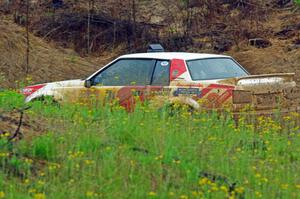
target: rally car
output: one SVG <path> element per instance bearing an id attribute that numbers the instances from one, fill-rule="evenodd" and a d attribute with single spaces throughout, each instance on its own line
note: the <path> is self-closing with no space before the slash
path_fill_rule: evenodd
<path id="1" fill-rule="evenodd" d="M 42 98 L 46 96 L 51 96 L 55 101 L 62 102 L 96 103 L 100 104 L 105 101 L 115 99 L 128 110 L 132 110 L 136 101 L 139 100 L 159 101 L 161 104 L 166 103 L 177 103 L 187 105 L 195 110 L 206 109 L 221 109 L 228 108 L 235 112 L 239 112 L 247 106 L 251 105 L 257 112 L 271 112 L 280 107 L 282 112 L 297 111 L 298 108 L 295 102 L 296 95 L 294 94 L 296 85 L 293 73 L 288 73 L 261 75 L 251 75 L 236 61 L 231 56 L 221 55 L 194 53 L 172 52 L 163 52 L 163 48 L 159 45 L 152 45 L 148 53 L 129 54 L 121 56 L 106 65 L 84 80 L 72 80 L 40 84 L 27 87 L 23 89 L 23 93 L 26 97 L 26 102 Z"/>

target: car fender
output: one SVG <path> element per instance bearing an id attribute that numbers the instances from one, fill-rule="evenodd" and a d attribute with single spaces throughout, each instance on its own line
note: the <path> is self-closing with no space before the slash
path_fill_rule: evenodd
<path id="1" fill-rule="evenodd" d="M 46 85 L 46 86 L 37 91 L 29 96 L 25 98 L 25 101 L 26 103 L 34 100 L 37 99 L 48 96 L 51 97 L 56 101 L 61 101 L 63 98 L 63 96 L 58 92 L 50 85 Z"/>
<path id="2" fill-rule="evenodd" d="M 84 87 L 84 80 L 67 80 L 65 81 L 54 82 L 50 83 L 44 84 L 44 86 L 26 97 L 25 102 L 29 102 L 35 99 L 47 96 L 54 97 L 52 98 L 56 101 L 62 101 L 63 99 L 63 94 L 62 89 L 65 88 L 69 88 L 67 89 L 73 88 Z"/>

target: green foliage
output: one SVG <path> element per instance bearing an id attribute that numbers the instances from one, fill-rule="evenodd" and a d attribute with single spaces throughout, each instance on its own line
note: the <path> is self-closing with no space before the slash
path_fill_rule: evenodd
<path id="1" fill-rule="evenodd" d="M 4 92 L 0 92 L 0 106 L 2 110 L 6 110 L 7 111 L 15 109 L 20 109 L 24 107 L 25 106 L 24 101 L 24 99 L 22 95 L 20 94 L 16 94 L 16 92 L 14 91 L 6 91 Z"/>
<path id="2" fill-rule="evenodd" d="M 128 113 L 119 107 L 105 107 L 101 108 L 86 107 L 79 104 L 57 106 L 50 103 L 33 102 L 30 109 L 26 113 L 32 120 L 44 118 L 45 122 L 39 124 L 47 127 L 47 132 L 34 131 L 15 144 L 11 155 L 0 159 L 3 169 L 0 170 L 0 192 L 5 193 L 5 198 L 186 198 L 228 198 L 233 195 L 237 198 L 298 198 L 300 186 L 298 175 L 300 171 L 300 142 L 299 129 L 293 121 L 293 117 L 299 119 L 299 114 L 294 113 L 282 120 L 283 125 L 270 119 L 258 118 L 256 128 L 241 118 L 239 122 L 240 126 L 236 128 L 233 120 L 226 114 L 222 116 L 215 113 L 191 113 L 184 110 L 169 115 L 166 108 L 159 111 L 143 106 L 138 105 L 134 113 Z M 11 110 L 13 106 L 24 107 L 23 97 L 11 91 L 5 91 L 1 97 L 0 104 L 0 110 Z M 7 152 L 0 148 L 0 156 Z"/>
<path id="3" fill-rule="evenodd" d="M 32 150 L 32 156 L 40 159 L 51 160 L 55 160 L 58 155 L 59 155 L 57 151 L 56 150 L 56 140 L 53 134 L 45 134 L 47 135 L 42 135 L 33 140 L 31 148 Z"/>
<path id="4" fill-rule="evenodd" d="M 300 0 L 295 0 L 295 3 L 298 5 L 300 5 Z"/>

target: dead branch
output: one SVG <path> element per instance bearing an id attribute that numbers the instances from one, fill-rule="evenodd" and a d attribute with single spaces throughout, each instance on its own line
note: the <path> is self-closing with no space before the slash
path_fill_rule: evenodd
<path id="1" fill-rule="evenodd" d="M 22 133 L 20 131 L 23 121 L 23 119 L 24 111 L 25 111 L 31 108 L 29 105 L 28 107 L 27 107 L 17 110 L 20 114 L 20 116 L 18 126 L 14 133 L 15 134 L 13 134 L 8 138 L 8 142 L 12 142 L 11 141 L 19 136 L 22 136 Z"/>

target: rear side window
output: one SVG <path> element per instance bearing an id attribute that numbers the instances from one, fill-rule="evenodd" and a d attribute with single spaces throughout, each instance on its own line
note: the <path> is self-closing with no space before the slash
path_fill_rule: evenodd
<path id="1" fill-rule="evenodd" d="M 237 64 L 236 62 L 229 58 L 212 58 L 210 59 L 203 59 L 187 61 L 187 65 L 193 80 L 201 80 L 218 79 L 222 79 L 236 77 L 246 76 L 248 75 L 246 71 Z"/>
<path id="2" fill-rule="evenodd" d="M 111 65 L 106 69 L 102 71 L 97 75 L 96 76 L 94 80 L 94 85 L 113 86 L 119 86 L 138 85 L 142 86 L 146 85 L 150 85 L 152 73 L 154 68 L 155 60 L 149 59 L 123 59 L 116 62 Z"/>
<path id="3" fill-rule="evenodd" d="M 152 85 L 163 86 L 168 86 L 169 84 L 169 74 L 170 62 L 168 61 L 158 60 L 156 63 L 154 72 L 153 74 Z"/>

